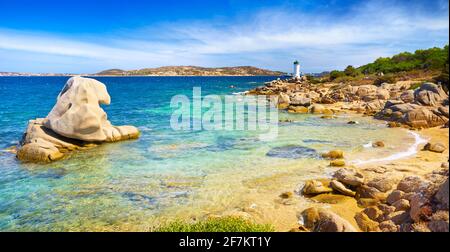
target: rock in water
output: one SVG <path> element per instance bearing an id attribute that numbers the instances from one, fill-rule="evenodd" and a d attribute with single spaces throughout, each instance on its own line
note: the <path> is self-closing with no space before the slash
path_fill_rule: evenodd
<path id="1" fill-rule="evenodd" d="M 18 159 L 25 161 L 38 162 L 50 162 L 60 159 L 69 151 L 89 146 L 93 143 L 110 142 L 139 138 L 139 133 L 138 129 L 132 126 L 114 126 L 107 120 L 107 116 L 105 112 L 100 106 L 100 104 L 110 104 L 111 99 L 104 84 L 93 79 L 78 77 L 74 77 L 69 79 L 57 98 L 57 102 L 46 118 L 33 120 L 30 121 L 22 140 L 17 155 Z"/>
<path id="2" fill-rule="evenodd" d="M 333 150 L 323 154 L 322 153 L 322 157 L 332 159 L 340 159 L 344 158 L 344 154 L 342 150 Z"/>
<path id="3" fill-rule="evenodd" d="M 72 77 L 66 84 L 58 96 L 57 102 L 48 115 L 45 123 L 45 127 L 51 129 L 58 134 L 68 138 L 91 142 L 113 142 L 137 137 L 139 132 L 135 127 L 129 126 L 114 126 L 107 120 L 107 116 L 105 112 L 100 106 L 100 104 L 109 105 L 111 100 L 104 84 L 96 80 L 87 78 L 77 77 Z"/>
<path id="4" fill-rule="evenodd" d="M 283 158 L 297 159 L 306 158 L 316 158 L 316 159 L 320 157 L 316 150 L 307 147 L 292 145 L 288 145 L 290 146 L 285 146 L 272 148 L 272 149 L 267 152 L 266 156 L 272 157 Z"/>

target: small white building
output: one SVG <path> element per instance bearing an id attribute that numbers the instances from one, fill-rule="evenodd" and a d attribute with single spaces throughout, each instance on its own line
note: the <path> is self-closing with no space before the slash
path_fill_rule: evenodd
<path id="1" fill-rule="evenodd" d="M 293 66 L 294 64 L 293 78 L 300 78 L 300 65 L 298 61 L 296 61 L 298 60 L 294 61 Z"/>

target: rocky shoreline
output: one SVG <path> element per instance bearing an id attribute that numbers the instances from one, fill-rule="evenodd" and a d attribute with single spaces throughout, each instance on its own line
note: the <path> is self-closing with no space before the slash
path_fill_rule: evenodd
<path id="1" fill-rule="evenodd" d="M 301 79 L 276 80 L 248 92 L 247 95 L 265 95 L 276 101 L 279 109 L 292 113 L 306 113 L 321 114 L 327 119 L 341 113 L 356 113 L 387 121 L 387 127 L 402 127 L 412 130 L 419 130 L 419 134 L 435 132 L 426 145 L 421 145 L 422 150 L 414 157 L 384 164 L 370 165 L 349 165 L 344 162 L 344 153 L 339 150 L 333 150 L 322 155 L 330 161 L 330 166 L 339 167 L 332 177 L 307 181 L 297 192 L 301 197 L 305 197 L 317 204 L 298 213 L 299 225 L 290 231 L 337 232 L 354 232 L 358 231 L 375 232 L 449 232 L 448 179 L 448 134 L 449 108 L 448 89 L 438 84 L 416 81 L 402 81 L 392 84 L 384 83 L 379 86 L 371 85 L 352 85 L 341 83 L 311 84 L 305 77 Z M 344 217 L 337 211 L 330 210 L 340 204 L 344 206 L 349 203 L 341 198 L 349 198 L 357 202 L 358 208 Z M 292 192 L 286 192 L 279 197 L 295 197 Z M 384 148 L 384 142 L 376 142 L 373 147 Z M 440 161 L 430 162 L 429 155 Z M 419 162 L 421 155 L 428 156 Z M 348 124 L 356 124 L 356 121 L 349 121 Z"/>

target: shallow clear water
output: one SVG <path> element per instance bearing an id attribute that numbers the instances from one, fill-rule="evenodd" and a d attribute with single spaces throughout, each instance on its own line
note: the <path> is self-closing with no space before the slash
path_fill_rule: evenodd
<path id="1" fill-rule="evenodd" d="M 319 158 L 315 154 L 338 148 L 344 150 L 349 161 L 381 157 L 405 150 L 414 142 L 414 137 L 399 129 L 387 129 L 384 123 L 368 118 L 358 118 L 360 124 L 348 126 L 349 116 L 341 115 L 336 119 L 331 120 L 312 115 L 292 115 L 280 112 L 280 120 L 291 119 L 293 123 L 280 123 L 278 139 L 268 142 L 261 141 L 257 131 L 206 131 L 188 132 L 172 131 L 169 122 L 171 113 L 170 100 L 173 95 L 180 94 L 192 95 L 192 87 L 201 86 L 203 95 L 212 94 L 225 95 L 250 89 L 277 77 L 140 77 L 118 78 L 101 77 L 97 79 L 105 83 L 112 98 L 112 105 L 104 107 L 111 122 L 117 125 L 136 125 L 143 133 L 138 140 L 102 145 L 91 150 L 72 153 L 69 158 L 48 165 L 24 164 L 17 161 L 13 154 L 4 151 L 0 152 L 0 230 L 41 230 L 45 231 L 78 230 L 145 230 L 164 219 L 201 217 L 211 213 L 215 214 L 263 200 L 265 194 L 270 195 L 286 189 L 294 190 L 297 184 L 306 179 L 329 173 L 328 162 Z M 29 119 L 46 116 L 54 104 L 57 95 L 68 77 L 0 77 L 0 150 L 18 143 Z M 387 147 L 382 149 L 364 148 L 363 144 L 382 139 Z"/>

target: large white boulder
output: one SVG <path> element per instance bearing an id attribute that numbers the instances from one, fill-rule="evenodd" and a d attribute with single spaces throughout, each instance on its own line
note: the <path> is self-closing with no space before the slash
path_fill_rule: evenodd
<path id="1" fill-rule="evenodd" d="M 46 118 L 33 120 L 30 121 L 17 153 L 17 157 L 21 160 L 35 162 L 48 162 L 57 160 L 61 158 L 69 151 L 89 146 L 103 142 L 111 142 L 130 139 L 134 139 L 139 137 L 139 132 L 137 128 L 132 126 L 114 126 L 108 121 L 106 112 L 100 107 L 100 104 L 110 105 L 111 99 L 104 84 L 96 80 L 82 77 L 72 77 L 66 84 L 58 96 L 56 103 Z"/>
<path id="2" fill-rule="evenodd" d="M 107 119 L 107 115 L 100 105 L 101 104 L 110 105 L 111 99 L 104 84 L 94 79 L 79 77 L 72 77 L 66 84 L 58 96 L 57 101 L 55 105 L 48 115 L 44 126 L 51 129 L 58 134 L 69 138 L 92 142 L 110 142 L 133 138 L 130 137 L 139 133 L 135 127 L 129 126 L 121 126 L 117 127 L 112 125 Z"/>

